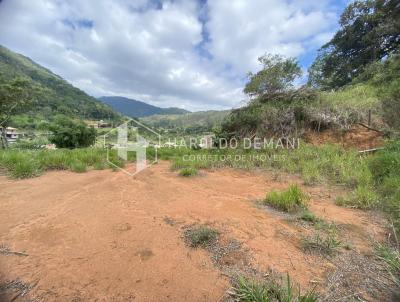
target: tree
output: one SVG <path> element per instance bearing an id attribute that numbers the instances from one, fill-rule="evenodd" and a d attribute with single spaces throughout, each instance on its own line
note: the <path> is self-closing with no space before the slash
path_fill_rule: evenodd
<path id="1" fill-rule="evenodd" d="M 4 148 L 8 147 L 6 136 L 6 130 L 11 116 L 19 110 L 23 109 L 27 109 L 28 107 L 32 106 L 41 88 L 28 79 L 22 78 L 17 78 L 9 82 L 5 81 L 0 75 L 0 122 L 1 134 L 0 138 L 1 142 L 1 147 Z"/>
<path id="2" fill-rule="evenodd" d="M 254 74 L 250 72 L 248 73 L 249 81 L 244 88 L 244 92 L 252 97 L 255 96 L 265 96 L 285 92 L 293 87 L 293 81 L 302 74 L 300 66 L 295 58 L 288 58 L 278 55 L 265 54 L 257 59 L 263 66 L 262 70 Z"/>
<path id="3" fill-rule="evenodd" d="M 92 145 L 95 143 L 96 135 L 96 131 L 94 128 L 88 127 L 82 122 L 76 122 L 64 116 L 56 117 L 56 121 L 49 126 L 50 131 L 54 134 L 50 137 L 50 141 L 55 144 L 59 148 L 74 148 L 87 147 Z"/>
<path id="4" fill-rule="evenodd" d="M 340 87 L 350 82 L 356 77 L 363 72 L 365 66 L 375 61 L 380 60 L 398 51 L 400 43 L 400 4 L 398 0 L 368 0 L 364 1 L 356 1 L 349 4 L 341 15 L 340 22 L 340 28 L 331 40 L 321 48 L 318 57 L 309 69 L 309 84 L 323 89 L 336 88 Z"/>

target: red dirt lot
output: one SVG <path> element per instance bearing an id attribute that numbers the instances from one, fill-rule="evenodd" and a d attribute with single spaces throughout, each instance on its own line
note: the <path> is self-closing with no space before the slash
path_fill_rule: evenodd
<path id="1" fill-rule="evenodd" d="M 261 271 L 271 269 L 283 274 L 289 273 L 302 287 L 309 288 L 316 284 L 323 284 L 327 273 L 335 269 L 335 264 L 325 258 L 306 254 L 301 250 L 299 239 L 303 228 L 291 222 L 283 215 L 255 206 L 254 201 L 263 198 L 269 190 L 287 188 L 290 183 L 302 183 L 295 176 L 282 176 L 277 181 L 267 172 L 249 172 L 227 169 L 203 172 L 198 176 L 190 178 L 181 177 L 169 169 L 169 163 L 163 162 L 153 166 L 134 177 L 130 177 L 122 172 L 113 172 L 109 170 L 95 171 L 79 174 L 63 171 L 48 172 L 37 178 L 16 181 L 0 176 L 0 245 L 16 252 L 21 252 L 27 255 L 0 253 L 0 284 L 12 281 L 31 286 L 24 296 L 21 291 L 11 289 L 0 295 L 0 301 L 29 301 L 34 298 L 38 301 L 221 301 L 230 285 L 229 278 L 214 265 L 207 251 L 187 247 L 182 237 L 184 226 L 195 223 L 210 223 L 225 236 L 240 241 L 251 257 L 251 266 Z M 384 225 L 380 219 L 369 213 L 339 207 L 333 204 L 336 190 L 319 187 L 302 187 L 312 195 L 310 208 L 316 215 L 327 220 L 332 220 L 346 228 L 346 239 L 360 253 L 371 253 L 373 240 L 382 240 L 385 235 Z"/>

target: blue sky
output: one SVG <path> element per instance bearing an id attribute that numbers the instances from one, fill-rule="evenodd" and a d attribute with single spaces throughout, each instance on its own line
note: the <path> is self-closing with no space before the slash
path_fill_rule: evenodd
<path id="1" fill-rule="evenodd" d="M 305 80 L 307 67 L 311 64 L 319 47 L 328 41 L 337 29 L 339 16 L 349 1 L 313 0 L 113 0 L 68 1 L 56 0 L 2 0 L 0 4 L 0 44 L 29 57 L 63 77 L 74 85 L 96 97 L 104 95 L 118 95 L 138 99 L 162 107 L 174 106 L 190 110 L 225 109 L 235 107 L 246 102 L 247 98 L 242 92 L 248 71 L 256 72 L 260 68 L 256 59 L 265 53 L 275 53 L 298 58 L 305 73 L 299 83 Z"/>

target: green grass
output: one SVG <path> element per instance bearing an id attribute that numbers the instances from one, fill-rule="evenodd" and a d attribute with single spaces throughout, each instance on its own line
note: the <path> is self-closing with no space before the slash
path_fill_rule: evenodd
<path id="1" fill-rule="evenodd" d="M 305 292 L 307 293 L 302 294 L 299 287 L 295 287 L 291 281 L 289 275 L 287 276 L 286 282 L 266 280 L 264 281 L 257 281 L 241 276 L 238 277 L 230 294 L 234 301 L 247 302 L 271 302 L 275 301 L 290 302 L 313 302 L 318 301 L 318 295 L 312 290 Z"/>
<path id="2" fill-rule="evenodd" d="M 299 218 L 304 221 L 311 222 L 309 223 L 315 224 L 321 222 L 322 220 L 315 215 L 315 214 L 310 211 L 306 209 L 301 214 Z"/>
<path id="3" fill-rule="evenodd" d="M 308 236 L 303 236 L 301 239 L 301 246 L 306 252 L 310 252 L 319 254 L 324 255 L 332 255 L 338 252 L 338 250 L 342 245 L 341 241 L 337 237 L 335 234 L 330 234 L 330 233 L 323 235 L 318 233 Z"/>
<path id="4" fill-rule="evenodd" d="M 333 145 L 312 146 L 301 143 L 299 149 L 289 150 L 275 149 L 255 150 L 233 149 L 211 150 L 196 150 L 164 148 L 159 149 L 159 158 L 172 161 L 171 168 L 176 170 L 188 167 L 199 169 L 226 167 L 245 169 L 254 169 L 261 168 L 271 170 L 278 170 L 301 175 L 306 182 L 310 184 L 329 182 L 335 184 L 340 184 L 352 189 L 361 186 L 373 185 L 373 176 L 369 168 L 369 159 L 365 157 L 360 157 L 356 150 L 346 150 L 339 146 Z"/>
<path id="5" fill-rule="evenodd" d="M 198 170 L 197 169 L 188 167 L 189 168 L 184 168 L 181 170 L 180 170 L 179 174 L 180 176 L 187 177 L 194 176 L 198 174 Z"/>
<path id="6" fill-rule="evenodd" d="M 208 226 L 194 226 L 196 227 L 191 227 L 186 229 L 184 233 L 185 240 L 187 244 L 191 247 L 206 247 L 217 239 L 218 235 L 218 231 Z"/>
<path id="7" fill-rule="evenodd" d="M 386 263 L 388 270 L 391 275 L 394 282 L 400 287 L 400 251 L 391 247 L 382 244 L 378 244 L 376 247 L 376 253 L 379 258 Z"/>
<path id="8" fill-rule="evenodd" d="M 272 191 L 268 193 L 263 203 L 278 209 L 287 212 L 292 212 L 297 210 L 301 208 L 306 208 L 309 197 L 296 185 L 291 185 L 287 190 L 280 192 L 276 191 Z"/>
<path id="9" fill-rule="evenodd" d="M 75 149 L 71 150 L 67 149 L 47 150 L 23 150 L 9 149 L 0 151 L 0 167 L 8 171 L 9 176 L 16 179 L 35 177 L 47 170 L 69 170 L 81 173 L 92 167 L 96 168 L 106 165 L 106 150 L 93 148 L 83 148 L 81 149 Z M 114 153 L 112 156 L 116 156 Z"/>
<path id="10" fill-rule="evenodd" d="M 379 198 L 376 192 L 369 187 L 363 186 L 359 186 L 352 192 L 344 196 L 338 197 L 335 202 L 337 205 L 356 208 L 363 209 L 368 209 L 373 208 L 377 206 L 379 202 Z"/>
<path id="11" fill-rule="evenodd" d="M 87 171 L 87 167 L 85 163 L 80 161 L 75 161 L 70 164 L 69 169 L 74 172 L 81 173 L 85 172 Z"/>

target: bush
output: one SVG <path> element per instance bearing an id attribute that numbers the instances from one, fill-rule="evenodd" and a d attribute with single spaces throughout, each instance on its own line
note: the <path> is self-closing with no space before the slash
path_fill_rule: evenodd
<path id="1" fill-rule="evenodd" d="M 80 122 L 75 122 L 69 119 L 64 117 L 59 119 L 49 127 L 53 134 L 50 138 L 50 141 L 55 144 L 59 148 L 78 148 L 92 146 L 95 142 L 96 136 L 96 132 L 94 128 L 87 127 L 84 123 Z"/>
<path id="2" fill-rule="evenodd" d="M 276 191 L 273 191 L 267 194 L 266 199 L 265 197 L 264 203 L 269 205 L 280 210 L 287 212 L 291 212 L 296 210 L 300 208 L 306 208 L 308 199 L 309 199 L 308 195 L 302 192 L 300 188 L 296 185 L 292 185 L 285 191 L 280 192 Z"/>

